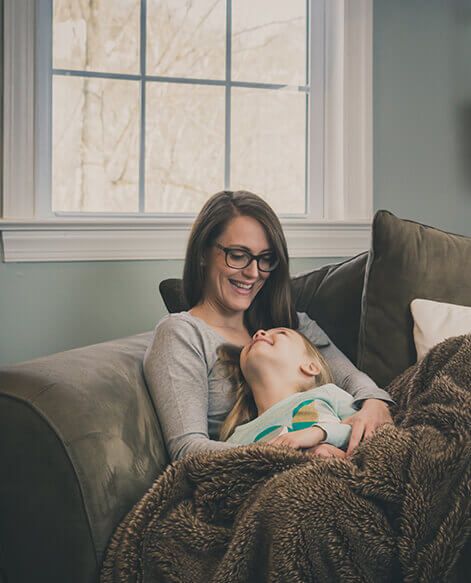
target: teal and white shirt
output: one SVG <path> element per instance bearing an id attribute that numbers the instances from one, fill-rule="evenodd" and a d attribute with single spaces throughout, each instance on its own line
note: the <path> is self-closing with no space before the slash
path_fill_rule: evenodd
<path id="1" fill-rule="evenodd" d="M 350 437 L 351 429 L 349 425 L 340 423 L 343 419 L 352 415 L 358 411 L 352 406 L 354 399 L 351 395 L 336 385 L 330 383 L 302 392 L 294 393 L 275 404 L 255 419 L 237 427 L 232 435 L 228 438 L 227 442 L 240 445 L 245 445 L 258 442 L 264 442 L 282 434 L 307 428 L 316 425 L 325 430 L 327 436 L 323 443 L 328 443 L 340 448 L 346 447 Z"/>

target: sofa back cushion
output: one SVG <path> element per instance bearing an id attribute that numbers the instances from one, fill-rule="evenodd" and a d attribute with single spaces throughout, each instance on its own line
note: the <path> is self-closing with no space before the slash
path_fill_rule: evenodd
<path id="1" fill-rule="evenodd" d="M 358 335 L 361 309 L 361 300 L 367 256 L 367 251 L 361 254 L 337 264 L 331 264 L 294 276 L 292 280 L 296 309 L 301 312 L 305 312 L 321 326 L 333 341 L 352 361 L 356 363 Z M 162 281 L 159 286 L 160 293 L 169 312 L 173 313 L 189 309 L 183 294 L 181 279 L 173 278 Z"/>
<path id="2" fill-rule="evenodd" d="M 315 270 L 292 277 L 296 309 L 301 312 L 305 312 L 318 323 L 341 351 L 355 363 L 357 359 L 357 349 L 361 310 L 361 300 L 368 253 L 366 251 L 358 255 L 336 264 L 329 264 Z"/>
<path id="3" fill-rule="evenodd" d="M 471 306 L 471 238 L 449 233 L 414 221 L 398 219 L 390 211 L 377 211 L 373 221 L 372 242 L 367 265 L 363 296 L 359 343 L 358 367 L 374 379 L 379 386 L 386 387 L 391 380 L 415 362 L 417 358 L 413 335 L 413 320 L 410 308 L 411 300 L 419 298 L 467 306 Z"/>

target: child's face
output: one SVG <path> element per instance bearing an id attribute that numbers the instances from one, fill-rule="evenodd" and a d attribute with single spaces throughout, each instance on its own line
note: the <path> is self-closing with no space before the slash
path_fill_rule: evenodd
<path id="1" fill-rule="evenodd" d="M 307 351 L 302 337 L 296 331 L 286 328 L 274 328 L 269 330 L 259 330 L 253 336 L 251 342 L 243 347 L 240 357 L 240 365 L 245 378 L 249 384 L 264 374 L 268 370 L 289 382 L 293 381 L 302 371 L 307 366 L 315 369 L 317 375 L 319 368 Z"/>

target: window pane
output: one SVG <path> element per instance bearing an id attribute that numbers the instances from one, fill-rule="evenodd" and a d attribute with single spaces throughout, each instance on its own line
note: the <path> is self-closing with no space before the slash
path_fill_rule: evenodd
<path id="1" fill-rule="evenodd" d="M 148 25 L 147 30 L 147 74 L 152 75 L 216 79 L 221 79 L 225 77 L 226 12 L 224 0 L 149 0 L 147 4 Z"/>
<path id="2" fill-rule="evenodd" d="M 97 0 L 93 1 L 67 0 L 53 0 L 53 68 L 135 74 L 139 73 L 140 11 L 140 0 Z"/>
<path id="3" fill-rule="evenodd" d="M 232 142 L 231 189 L 248 189 L 264 197 L 278 213 L 292 214 L 305 212 L 305 189 L 306 93 L 258 89 L 232 88 Z"/>
<path id="4" fill-rule="evenodd" d="M 253 0 L 237 0 L 232 3 L 232 80 L 283 84 L 304 85 L 306 81 L 306 0 Z"/>
<path id="5" fill-rule="evenodd" d="M 149 83 L 147 87 L 146 168 L 146 212 L 198 212 L 208 196 L 224 187 L 224 112 L 225 108 L 224 87 L 162 83 Z"/>
<path id="6" fill-rule="evenodd" d="M 114 212 L 138 212 L 139 126 L 139 83 L 133 81 L 111 80 L 55 76 L 53 84 L 53 211 Z"/>

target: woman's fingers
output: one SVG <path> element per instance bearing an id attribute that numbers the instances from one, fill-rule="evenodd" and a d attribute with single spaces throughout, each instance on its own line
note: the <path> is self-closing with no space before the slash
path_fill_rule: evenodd
<path id="1" fill-rule="evenodd" d="M 363 436 L 363 440 L 366 440 L 373 436 L 378 426 L 371 427 L 371 426 L 366 428 L 364 433 Z"/>
<path id="2" fill-rule="evenodd" d="M 352 431 L 347 451 L 347 456 L 350 456 L 362 440 L 366 440 L 373 436 L 378 427 L 386 423 L 392 423 L 392 419 L 387 405 L 383 401 L 375 399 L 369 399 L 364 401 L 362 408 L 358 412 L 342 421 L 342 423 L 351 425 Z"/>
<path id="3" fill-rule="evenodd" d="M 352 429 L 351 435 L 348 446 L 346 454 L 348 456 L 350 456 L 359 444 L 363 437 L 365 429 L 365 423 L 361 420 L 356 419 L 351 423 Z"/>

